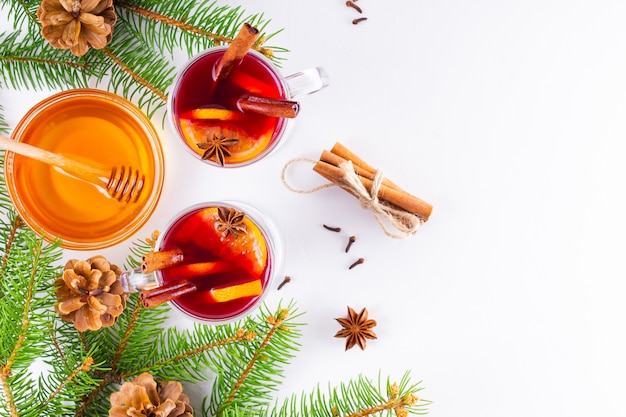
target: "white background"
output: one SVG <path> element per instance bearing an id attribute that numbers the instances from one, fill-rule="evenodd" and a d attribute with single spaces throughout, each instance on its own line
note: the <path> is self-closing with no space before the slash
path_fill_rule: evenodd
<path id="1" fill-rule="evenodd" d="M 332 80 L 327 90 L 301 100 L 302 109 L 290 139 L 275 153 L 254 166 L 229 171 L 206 166 L 183 151 L 167 127 L 161 132 L 168 173 L 161 202 L 150 222 L 136 237 L 143 238 L 186 206 L 206 200 L 236 198 L 257 206 L 279 225 L 287 248 L 285 271 L 294 281 L 267 297 L 270 306 L 295 300 L 306 325 L 299 354 L 288 367 L 280 398 L 365 375 L 376 380 L 378 373 L 398 380 L 407 369 L 415 381 L 423 380 L 422 397 L 432 400 L 431 416 L 626 416 L 625 291 L 626 201 L 624 197 L 626 118 L 626 2 L 620 0 L 432 1 L 359 1 L 367 21 L 355 26 L 350 21 L 359 15 L 342 1 L 228 1 L 271 19 L 268 30 L 286 29 L 271 42 L 290 49 L 282 71 L 287 74 L 312 66 L 324 65 Z M 339 140 L 407 190 L 434 205 L 433 215 L 415 236 L 403 241 L 387 238 L 371 215 L 352 196 L 336 188 L 303 195 L 288 191 L 279 180 L 282 166 L 293 157 L 316 158 Z M 348 305 L 358 310 L 366 306 L 377 325 L 378 340 L 369 341 L 366 351 L 344 351 L 344 340 L 332 337 L 340 326 L 332 319 L 345 316 Z M 2 91 L 0 101 L 12 126 L 44 94 Z M 302 163 L 288 172 L 291 185 L 306 188 L 325 182 Z M 123 264 L 127 244 L 101 252 Z M 342 252 L 349 235 L 358 237 L 349 254 Z M 322 223 L 343 227 L 340 235 L 323 230 Z M 347 266 L 359 256 L 367 261 L 349 272 Z M 92 254 L 67 252 L 67 256 L 85 258 Z"/>

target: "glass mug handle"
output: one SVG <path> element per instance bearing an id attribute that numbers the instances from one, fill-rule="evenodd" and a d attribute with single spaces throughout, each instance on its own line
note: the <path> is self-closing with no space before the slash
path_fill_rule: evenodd
<path id="1" fill-rule="evenodd" d="M 123 290 L 126 293 L 132 293 L 151 289 L 160 286 L 157 276 L 156 271 L 145 273 L 142 271 L 141 267 L 125 271 L 120 274 L 119 280 Z"/>
<path id="2" fill-rule="evenodd" d="M 329 78 L 324 68 L 322 67 L 314 67 L 295 73 L 284 78 L 289 90 L 290 98 L 295 98 L 317 92 L 329 85 Z"/>

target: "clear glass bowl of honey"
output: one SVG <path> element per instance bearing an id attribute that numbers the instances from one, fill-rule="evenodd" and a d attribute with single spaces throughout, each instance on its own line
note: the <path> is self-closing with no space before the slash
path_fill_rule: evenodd
<path id="1" fill-rule="evenodd" d="M 109 195 L 103 188 L 74 177 L 57 167 L 7 151 L 5 157 L 5 178 L 8 192 L 18 214 L 29 227 L 49 241 L 60 240 L 62 247 L 77 250 L 93 250 L 113 246 L 129 238 L 145 224 L 155 209 L 161 194 L 164 177 L 164 157 L 158 134 L 145 113 L 135 105 L 124 98 L 109 92 L 95 89 L 73 89 L 50 96 L 33 106 L 17 125 L 12 134 L 12 139 L 84 162 L 114 167 L 129 166 L 139 170 L 145 177 L 142 190 L 136 202 L 121 202 Z"/>

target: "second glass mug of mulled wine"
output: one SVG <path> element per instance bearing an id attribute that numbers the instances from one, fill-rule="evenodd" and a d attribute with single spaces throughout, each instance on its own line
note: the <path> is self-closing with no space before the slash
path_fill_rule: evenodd
<path id="1" fill-rule="evenodd" d="M 323 67 L 312 68 L 284 77 L 273 63 L 262 54 L 251 49 L 229 69 L 225 77 L 222 64 L 230 47 L 211 47 L 186 63 L 175 78 L 169 93 L 168 107 L 169 119 L 173 130 L 193 155 L 209 164 L 224 167 L 236 167 L 248 165 L 265 157 L 284 139 L 300 108 L 298 98 L 321 90 L 330 83 Z"/>
<path id="2" fill-rule="evenodd" d="M 121 274 L 120 279 L 125 292 L 140 292 L 140 301 L 148 308 L 168 302 L 193 319 L 207 323 L 221 323 L 233 321 L 250 313 L 260 304 L 275 278 L 281 271 L 283 249 L 277 228 L 269 219 L 252 206 L 241 202 L 224 201 L 201 203 L 185 209 L 172 219 L 156 242 L 155 251 L 144 255 L 141 267 Z"/>

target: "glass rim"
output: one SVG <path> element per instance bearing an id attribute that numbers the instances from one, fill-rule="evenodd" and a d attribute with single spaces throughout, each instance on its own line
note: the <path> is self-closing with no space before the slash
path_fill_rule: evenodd
<path id="1" fill-rule="evenodd" d="M 169 303 L 188 318 L 204 324 L 226 324 L 234 322 L 255 312 L 265 299 L 283 266 L 283 249 L 280 234 L 274 222 L 253 205 L 237 200 L 223 200 L 207 201 L 196 203 L 180 210 L 170 218 L 155 242 L 155 247 L 159 251 L 165 235 L 170 231 L 171 227 L 183 217 L 204 208 L 219 207 L 234 208 L 243 212 L 251 219 L 260 230 L 266 242 L 268 253 L 268 263 L 271 259 L 271 269 L 268 273 L 268 277 L 262 293 L 255 301 L 239 313 L 222 318 L 206 318 L 193 314 L 186 310 L 174 299 Z M 162 277 L 160 271 L 155 271 L 158 284 L 163 285 Z"/>
<path id="2" fill-rule="evenodd" d="M 16 154 L 10 151 L 5 151 L 4 162 L 4 175 L 8 195 L 17 213 L 30 229 L 42 236 L 44 240 L 51 243 L 58 240 L 62 248 L 74 250 L 94 250 L 107 248 L 120 243 L 127 239 L 145 225 L 155 210 L 162 193 L 164 178 L 164 155 L 159 136 L 148 116 L 136 105 L 126 98 L 109 91 L 92 88 L 75 88 L 53 94 L 41 100 L 31 107 L 18 123 L 10 135 L 13 140 L 23 142 L 25 132 L 45 110 L 57 105 L 65 100 L 84 97 L 94 98 L 107 100 L 134 119 L 140 125 L 147 140 L 154 164 L 154 171 L 153 190 L 137 215 L 132 218 L 119 231 L 104 238 L 97 237 L 92 240 L 79 241 L 63 236 L 59 236 L 43 227 L 38 219 L 33 216 L 26 206 L 13 178 L 14 158 Z"/>
<path id="3" fill-rule="evenodd" d="M 194 151 L 188 145 L 183 137 L 180 125 L 175 118 L 174 104 L 175 100 L 171 98 L 178 92 L 181 81 L 185 74 L 197 61 L 210 54 L 217 52 L 228 50 L 228 45 L 219 45 L 204 49 L 191 57 L 178 68 L 176 75 L 167 91 L 167 119 L 171 130 L 182 144 L 186 151 L 205 164 L 216 167 L 229 169 L 247 166 L 259 161 L 268 156 L 276 149 L 283 139 L 293 123 L 292 119 L 286 118 L 281 118 L 281 122 L 278 128 L 274 133 L 275 139 L 259 154 L 248 160 L 240 162 L 221 165 L 214 161 L 206 159 L 204 160 Z M 254 49 L 250 49 L 247 53 L 262 61 L 267 68 L 274 73 L 281 84 L 281 86 L 287 97 L 290 97 L 290 90 L 285 78 L 278 67 L 267 57 Z"/>

